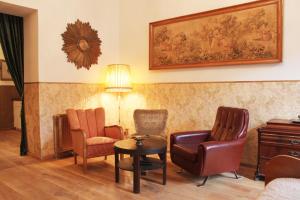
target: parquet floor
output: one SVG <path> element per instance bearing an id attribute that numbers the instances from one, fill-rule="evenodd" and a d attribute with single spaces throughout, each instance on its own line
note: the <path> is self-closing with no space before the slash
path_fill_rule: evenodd
<path id="1" fill-rule="evenodd" d="M 140 200 L 158 199 L 179 200 L 185 199 L 196 200 L 238 200 L 255 199 L 264 188 L 263 183 L 251 180 L 243 177 L 237 180 L 232 178 L 233 174 L 226 174 L 210 177 L 204 187 L 196 187 L 195 184 L 201 180 L 187 173 L 177 174 L 178 168 L 168 161 L 168 177 L 166 186 L 161 185 L 161 171 L 150 172 L 141 181 L 141 194 L 136 194 L 132 193 L 132 174 L 129 172 L 121 171 L 121 179 L 119 184 L 114 183 L 114 169 L 113 156 L 108 157 L 106 161 L 102 158 L 92 159 L 88 161 L 88 173 L 82 174 L 81 165 L 77 166 L 73 164 L 73 159 L 69 158 L 58 160 L 44 161 L 40 161 L 30 157 L 19 157 L 19 132 L 15 131 L 0 131 L 0 200 L 22 200 L 31 199 L 35 200 L 72 199 L 80 199 L 87 200 L 91 199 L 106 200 L 114 199 L 121 200 L 133 199 Z"/>

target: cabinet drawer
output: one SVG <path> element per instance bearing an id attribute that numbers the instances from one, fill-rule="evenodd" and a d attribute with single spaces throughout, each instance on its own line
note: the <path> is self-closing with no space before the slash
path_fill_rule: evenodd
<path id="1" fill-rule="evenodd" d="M 260 138 L 262 143 L 270 143 L 286 145 L 296 146 L 300 146 L 300 136 L 288 135 L 280 135 L 276 134 L 262 133 Z"/>
<path id="2" fill-rule="evenodd" d="M 300 149 L 298 148 L 291 148 L 287 147 L 275 146 L 263 145 L 265 146 L 260 146 L 260 155 L 262 159 L 270 159 L 275 156 L 280 155 L 288 155 L 300 158 Z"/>

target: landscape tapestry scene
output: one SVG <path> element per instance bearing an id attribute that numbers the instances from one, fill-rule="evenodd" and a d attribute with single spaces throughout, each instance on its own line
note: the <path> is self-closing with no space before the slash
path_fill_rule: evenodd
<path id="1" fill-rule="evenodd" d="M 277 39 L 278 41 L 277 32 L 278 27 L 277 16 L 277 4 L 269 5 L 233 12 L 204 17 L 199 17 L 191 20 L 181 21 L 176 21 L 171 23 L 158 25 L 153 25 L 152 32 L 152 38 L 150 39 L 151 63 L 152 66 L 167 66 L 197 64 L 203 65 L 206 63 L 217 63 L 231 61 L 248 61 L 260 59 L 276 59 L 278 54 Z"/>

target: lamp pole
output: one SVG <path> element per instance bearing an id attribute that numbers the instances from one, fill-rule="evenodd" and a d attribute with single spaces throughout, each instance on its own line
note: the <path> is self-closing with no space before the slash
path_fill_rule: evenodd
<path id="1" fill-rule="evenodd" d="M 121 104 L 120 106 L 121 98 L 121 92 L 118 92 L 118 125 L 122 125 L 120 123 L 120 118 L 121 112 L 120 114 L 121 110 Z"/>
<path id="2" fill-rule="evenodd" d="M 114 92 L 119 94 L 117 94 L 118 108 L 118 125 L 121 125 L 121 119 L 120 121 L 121 115 L 121 93 L 124 92 L 128 92 L 132 90 L 132 88 L 130 78 L 130 69 L 129 65 L 123 64 L 111 64 L 107 66 L 106 75 L 106 85 L 105 90 L 109 92 Z"/>

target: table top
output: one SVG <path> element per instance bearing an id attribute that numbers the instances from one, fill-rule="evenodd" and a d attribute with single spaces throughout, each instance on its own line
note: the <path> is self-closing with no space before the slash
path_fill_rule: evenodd
<path id="1" fill-rule="evenodd" d="M 158 137 L 147 137 L 142 140 L 143 145 L 139 146 L 136 145 L 136 140 L 134 139 L 128 139 L 117 141 L 114 145 L 115 152 L 116 151 L 120 153 L 131 154 L 138 153 L 143 155 L 150 154 L 163 153 L 167 148 L 167 143 L 165 139 Z"/>
<path id="2" fill-rule="evenodd" d="M 300 123 L 296 123 L 292 121 L 294 120 L 282 119 L 272 119 L 268 121 L 267 124 L 268 125 L 273 125 L 271 124 L 277 125 L 281 125 L 292 126 L 296 126 L 300 127 Z M 297 120 L 298 122 L 298 119 L 294 119 Z"/>

